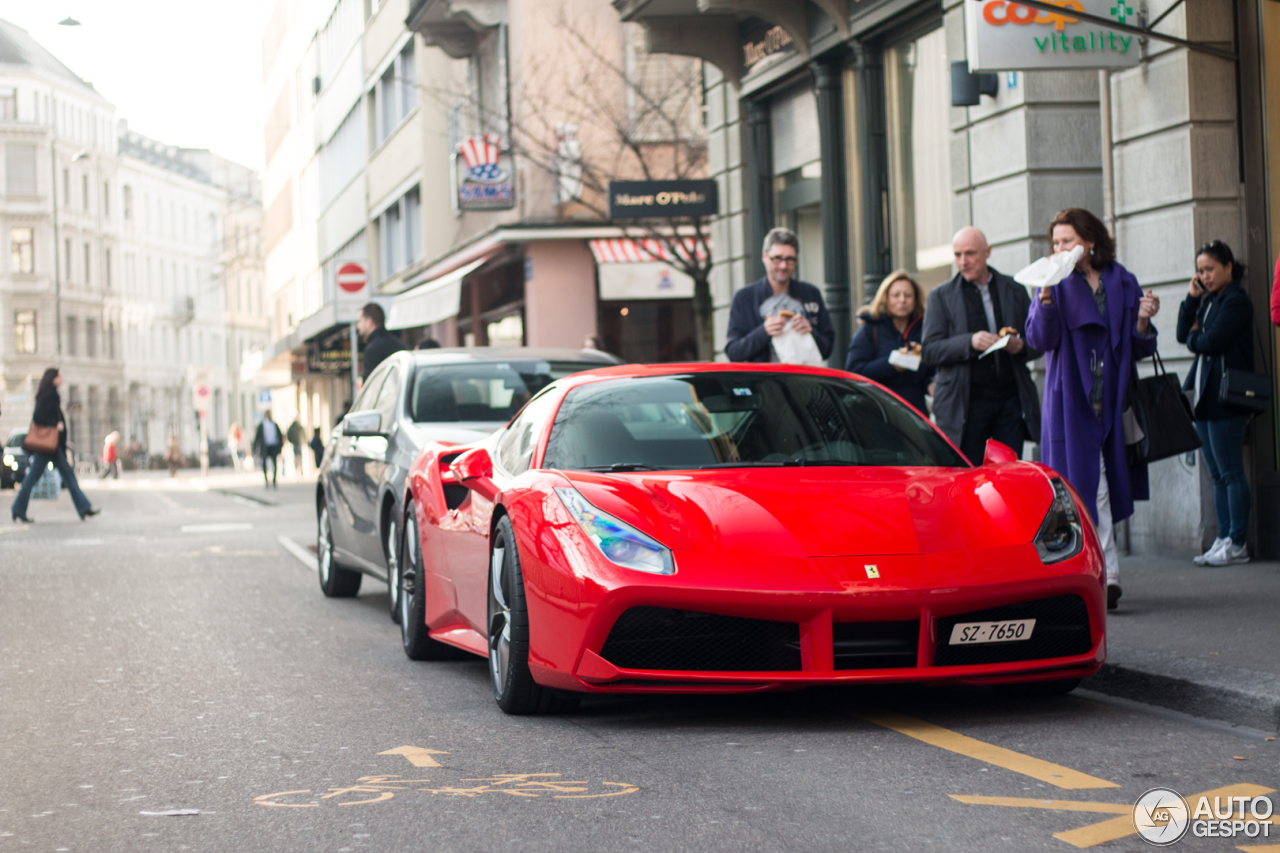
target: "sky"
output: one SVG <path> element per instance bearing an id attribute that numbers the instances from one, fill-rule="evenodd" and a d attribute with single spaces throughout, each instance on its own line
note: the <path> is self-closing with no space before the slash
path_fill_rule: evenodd
<path id="1" fill-rule="evenodd" d="M 261 172 L 264 157 L 261 35 L 267 0 L 41 0 L 0 0 L 0 17 L 22 28 L 116 106 L 116 119 L 127 118 L 130 129 L 168 144 L 208 150 Z M 82 23 L 77 27 L 57 25 L 69 15 Z"/>

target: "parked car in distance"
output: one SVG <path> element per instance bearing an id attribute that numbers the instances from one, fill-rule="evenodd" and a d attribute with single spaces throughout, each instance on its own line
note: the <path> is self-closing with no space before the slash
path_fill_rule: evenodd
<path id="1" fill-rule="evenodd" d="M 327 444 L 316 484 L 318 572 L 321 589 L 327 597 L 355 596 L 365 574 L 388 583 L 390 615 L 398 620 L 400 535 L 406 474 L 426 442 L 460 443 L 478 440 L 504 426 L 532 396 L 558 378 L 589 369 L 621 364 L 618 358 L 599 351 L 540 348 L 496 348 L 478 347 L 405 351 L 392 355 L 372 373 Z"/>
<path id="2" fill-rule="evenodd" d="M 0 488 L 10 489 L 20 485 L 25 477 L 29 460 L 29 453 L 22 447 L 27 433 L 25 429 L 14 429 L 10 434 L 3 449 L 3 455 L 0 459 Z"/>

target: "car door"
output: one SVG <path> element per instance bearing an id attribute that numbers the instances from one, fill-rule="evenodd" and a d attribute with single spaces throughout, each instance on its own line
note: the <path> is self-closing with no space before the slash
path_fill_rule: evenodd
<path id="1" fill-rule="evenodd" d="M 468 498 L 457 511 L 457 532 L 452 538 L 449 560 L 462 618 L 483 635 L 487 636 L 488 575 L 489 569 L 489 534 L 495 503 L 472 489 Z M 491 446 L 494 465 L 494 483 L 502 490 L 512 480 L 529 469 L 538 441 L 555 409 L 560 395 L 551 387 L 532 399 Z"/>
<path id="2" fill-rule="evenodd" d="M 398 365 L 393 364 L 386 370 L 370 409 L 380 414 L 382 435 L 353 437 L 350 463 L 354 487 L 359 497 L 353 500 L 355 553 L 376 566 L 385 567 L 385 556 L 381 541 L 380 508 L 381 483 L 388 464 L 389 444 L 387 434 L 393 426 L 396 405 L 400 398 L 401 372 Z"/>
<path id="3" fill-rule="evenodd" d="M 362 481 L 368 446 L 365 437 L 346 435 L 344 429 L 336 442 L 335 457 L 331 465 L 331 476 L 335 494 L 336 513 L 332 522 L 335 546 L 350 555 L 363 557 L 363 541 L 369 534 L 361 531 L 361 526 L 365 524 L 369 511 Z M 381 384 L 391 366 L 387 365 L 380 368 L 371 375 L 354 402 L 349 415 L 373 410 Z"/>

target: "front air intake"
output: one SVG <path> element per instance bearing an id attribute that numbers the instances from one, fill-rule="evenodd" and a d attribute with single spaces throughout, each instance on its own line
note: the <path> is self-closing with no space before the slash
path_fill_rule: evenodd
<path id="1" fill-rule="evenodd" d="M 642 605 L 625 611 L 615 623 L 601 651 L 601 656 L 615 666 L 626 669 L 710 672 L 776 671 L 797 671 L 801 669 L 799 645 L 799 626 L 795 623 L 761 620 Z"/>

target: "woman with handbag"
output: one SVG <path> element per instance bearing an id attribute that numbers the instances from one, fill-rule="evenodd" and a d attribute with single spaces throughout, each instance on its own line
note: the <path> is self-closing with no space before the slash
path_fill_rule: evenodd
<path id="1" fill-rule="evenodd" d="M 1065 476 L 1085 502 L 1093 518 L 1104 555 L 1108 610 L 1116 609 L 1121 594 L 1118 555 L 1114 539 L 1114 524 L 1133 515 L 1133 500 L 1149 497 L 1146 466 L 1130 468 L 1127 459 L 1122 412 L 1135 361 L 1151 356 L 1156 351 L 1156 331 L 1149 321 L 1159 311 L 1159 300 L 1150 290 L 1145 296 L 1135 277 L 1115 260 L 1114 242 L 1103 223 L 1087 210 L 1071 208 L 1058 213 L 1050 224 L 1049 237 L 1055 255 L 1082 245 L 1084 250 L 1073 272 L 1056 286 L 1041 288 L 1029 311 L 1026 327 L 1027 345 L 1046 354 L 1046 374 L 1041 433 L 1041 461 Z"/>
<path id="2" fill-rule="evenodd" d="M 1190 281 L 1189 293 L 1179 309 L 1176 337 L 1197 357 L 1183 387 L 1195 393 L 1194 422 L 1203 443 L 1201 453 L 1212 480 L 1214 501 L 1218 522 L 1218 537 L 1206 552 L 1192 559 L 1198 565 L 1222 566 L 1250 561 L 1245 541 L 1250 505 L 1250 493 L 1243 462 L 1244 431 L 1250 414 L 1220 401 L 1224 373 L 1228 370 L 1253 371 L 1253 307 L 1241 283 L 1245 270 L 1226 243 L 1214 240 L 1200 247 L 1195 258 L 1197 273 Z"/>
<path id="3" fill-rule="evenodd" d="M 885 278 L 870 303 L 857 312 L 863 324 L 853 337 L 848 350 L 845 369 L 880 383 L 898 395 L 927 416 L 925 396 L 935 368 L 919 364 L 913 370 L 890 361 L 896 351 L 903 356 L 920 356 L 922 323 L 925 304 L 923 290 L 906 270 L 897 270 Z"/>
<path id="4" fill-rule="evenodd" d="M 67 434 L 65 417 L 61 409 L 58 389 L 62 381 L 58 368 L 50 367 L 45 372 L 38 386 L 33 416 L 24 447 L 31 455 L 27 472 L 20 490 L 11 507 L 12 520 L 27 523 L 33 521 L 26 516 L 27 507 L 33 488 L 51 462 L 57 468 L 82 520 L 99 513 L 99 509 L 92 506 L 79 487 L 74 470 L 66 455 Z"/>

